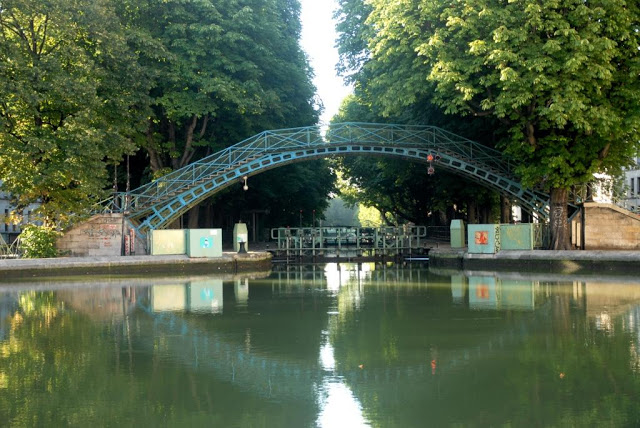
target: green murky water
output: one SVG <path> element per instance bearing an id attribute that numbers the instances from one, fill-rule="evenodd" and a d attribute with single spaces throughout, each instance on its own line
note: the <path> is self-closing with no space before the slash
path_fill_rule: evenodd
<path id="1" fill-rule="evenodd" d="M 131 279 L 77 283 L 65 281 L 0 286 L 0 426 L 70 426 L 345 427 L 626 426 L 640 426 L 640 279 L 547 277 L 536 279 L 507 274 L 465 277 L 462 273 L 429 271 L 427 266 L 359 265 L 327 265 L 282 267 L 265 277 Z"/>

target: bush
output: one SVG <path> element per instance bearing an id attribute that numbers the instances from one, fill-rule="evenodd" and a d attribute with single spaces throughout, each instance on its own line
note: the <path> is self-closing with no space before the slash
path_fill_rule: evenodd
<path id="1" fill-rule="evenodd" d="M 62 235 L 61 232 L 56 231 L 54 228 L 47 226 L 39 226 L 30 224 L 23 227 L 20 237 L 20 245 L 22 252 L 22 256 L 25 258 L 47 258 L 59 256 L 55 245 L 58 237 Z"/>

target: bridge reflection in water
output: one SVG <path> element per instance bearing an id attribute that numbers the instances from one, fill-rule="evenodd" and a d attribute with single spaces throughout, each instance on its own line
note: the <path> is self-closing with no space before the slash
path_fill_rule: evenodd
<path id="1" fill-rule="evenodd" d="M 550 277 L 534 279 L 519 275 L 439 271 L 415 264 L 367 264 L 282 265 L 264 278 L 201 278 L 146 280 L 135 286 L 70 289 L 58 282 L 54 291 L 65 306 L 101 323 L 108 319 L 119 355 L 127 356 L 117 364 L 135 374 L 144 361 L 152 361 L 168 380 L 185 373 L 201 381 L 187 380 L 194 398 L 211 393 L 212 385 L 248 400 L 255 398 L 306 414 L 291 414 L 290 426 L 417 426 L 427 418 L 432 425 L 477 424 L 477 414 L 483 414 L 488 425 L 524 424 L 540 410 L 540 402 L 530 410 L 519 407 L 519 396 L 545 391 L 552 403 L 560 392 L 573 411 L 592 400 L 588 391 L 607 391 L 610 378 L 623 396 L 632 373 L 640 373 L 640 283 L 636 280 Z M 607 380 L 593 372 L 599 368 L 566 358 L 574 354 L 587 361 L 608 360 L 607 355 L 626 355 L 625 366 L 610 370 Z M 580 380 L 573 389 L 555 384 L 566 373 Z M 590 388 L 574 403 L 567 400 L 595 378 L 599 388 Z M 626 340 L 606 340 L 623 332 Z M 524 368 L 523 377 L 509 379 Z M 602 353 L 595 346 L 605 339 Z M 143 382 L 144 370 L 136 382 Z M 558 424 L 558 418 L 545 421 Z M 530 385 L 532 375 L 537 384 Z"/>
<path id="2" fill-rule="evenodd" d="M 149 288 L 148 297 L 138 302 L 154 322 L 153 341 L 163 336 L 165 347 L 161 350 L 184 364 L 207 368 L 222 380 L 231 382 L 243 389 L 270 399 L 307 401 L 317 404 L 320 426 L 334 426 L 334 417 L 353 418 L 351 425 L 365 424 L 362 401 L 358 397 L 394 390 L 400 385 L 419 389 L 423 397 L 436 396 L 441 386 L 435 375 L 456 375 L 461 369 L 490 359 L 522 338 L 521 331 L 532 330 L 557 310 L 557 299 L 572 310 L 595 317 L 603 328 L 613 315 L 612 309 L 620 309 L 640 300 L 636 284 L 620 285 L 595 284 L 584 281 L 573 281 L 562 284 L 519 278 L 500 277 L 495 275 L 469 276 L 462 275 L 436 276 L 424 269 L 407 269 L 398 265 L 376 264 L 329 264 L 325 266 L 285 266 L 264 280 L 237 280 L 224 286 L 221 280 L 192 281 L 179 285 L 154 285 Z M 447 293 L 452 304 L 472 310 L 458 314 L 456 332 L 467 330 L 477 333 L 477 340 L 468 341 L 465 347 L 442 347 L 429 342 L 409 364 L 354 364 L 344 357 L 344 347 L 337 356 L 333 341 L 338 338 L 342 323 L 366 306 L 370 290 L 393 289 L 395 294 L 427 293 L 432 288 L 440 299 Z M 288 357 L 277 349 L 252 342 L 254 337 L 263 332 L 257 323 L 250 323 L 239 336 L 223 329 L 206 314 L 223 316 L 226 305 L 231 305 L 230 313 L 237 313 L 239 307 L 250 306 L 254 296 L 272 296 L 294 296 L 303 307 L 307 298 L 317 308 L 308 315 L 322 318 L 325 327 L 321 329 L 317 359 Z M 496 314 L 500 311 L 532 312 L 532 317 L 515 317 L 508 322 Z M 286 326 L 282 325 L 281 335 L 288 335 Z M 429 322 L 419 325 L 420 330 L 429 327 Z M 231 295 L 223 297 L 223 289 Z M 265 307 L 267 312 L 277 307 Z"/>

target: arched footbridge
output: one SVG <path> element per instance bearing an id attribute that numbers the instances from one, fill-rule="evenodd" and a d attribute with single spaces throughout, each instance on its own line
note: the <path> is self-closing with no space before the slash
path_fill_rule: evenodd
<path id="1" fill-rule="evenodd" d="M 489 187 L 510 198 L 514 199 L 527 211 L 538 214 L 542 218 L 548 218 L 549 194 L 523 187 L 515 175 L 513 163 L 500 152 L 437 127 L 426 126 L 362 123 L 333 123 L 324 137 L 319 126 L 265 131 L 175 171 L 128 193 L 118 193 L 112 198 L 109 208 L 113 211 L 122 212 L 136 224 L 139 231 L 145 233 L 153 229 L 162 229 L 192 207 L 219 191 L 248 177 L 286 164 L 331 156 L 366 155 L 397 157 L 428 164 L 436 162 L 437 167 L 448 170 Z"/>

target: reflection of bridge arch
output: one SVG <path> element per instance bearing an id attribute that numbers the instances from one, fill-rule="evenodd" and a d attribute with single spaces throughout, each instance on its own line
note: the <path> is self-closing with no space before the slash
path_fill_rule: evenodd
<path id="1" fill-rule="evenodd" d="M 247 176 L 254 175 L 286 164 L 331 156 L 360 155 L 391 156 L 427 163 L 435 156 L 439 168 L 446 169 L 483 184 L 519 202 L 525 210 L 538 213 L 543 219 L 548 216 L 548 195 L 543 193 L 524 188 L 516 177 L 511 162 L 500 152 L 436 127 L 382 124 L 342 123 L 332 125 L 325 139 L 317 126 L 263 132 L 201 160 L 173 172 L 128 194 L 119 194 L 114 203 L 119 209 L 128 213 L 129 218 L 140 221 L 140 231 L 163 228 L 176 218 L 201 201 Z"/>
<path id="2" fill-rule="evenodd" d="M 332 370 L 326 368 L 319 362 L 287 361 L 247 350 L 245 344 L 235 343 L 223 334 L 198 327 L 180 313 L 166 312 L 155 312 L 139 300 L 137 306 L 150 316 L 154 326 L 154 335 L 136 339 L 154 348 L 154 338 L 160 335 L 164 337 L 163 343 L 172 359 L 189 366 L 193 365 L 211 370 L 219 380 L 230 382 L 245 390 L 272 399 L 293 398 L 301 401 L 316 402 L 317 388 L 324 380 L 343 379 L 350 385 L 357 385 L 364 382 L 377 388 L 388 389 L 399 383 L 421 384 L 424 388 L 437 388 L 430 357 L 426 354 L 423 362 L 400 366 L 368 367 L 337 367 Z M 528 328 L 526 321 L 522 320 L 514 326 L 500 331 L 485 342 L 443 354 L 445 361 L 439 362 L 437 368 L 438 373 L 453 373 L 475 361 L 489 358 L 498 350 L 519 339 L 515 332 Z M 172 348 L 171 341 L 179 341 Z"/>

